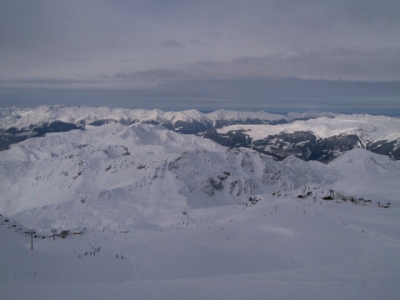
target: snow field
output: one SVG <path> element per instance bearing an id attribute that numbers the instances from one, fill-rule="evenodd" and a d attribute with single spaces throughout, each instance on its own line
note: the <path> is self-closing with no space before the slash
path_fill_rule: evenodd
<path id="1" fill-rule="evenodd" d="M 1 263 L 0 267 L 1 289 L 6 297 L 19 300 L 32 295 L 34 300 L 43 297 L 50 299 L 106 299 L 112 295 L 125 299 L 136 296 L 147 299 L 171 299 L 182 296 L 196 299 L 232 299 L 266 297 L 273 299 L 288 299 L 294 296 L 298 299 L 353 299 L 362 297 L 366 299 L 395 299 L 399 292 L 400 262 L 399 209 L 397 203 L 389 209 L 378 208 L 374 205 L 367 206 L 318 200 L 263 196 L 262 200 L 251 206 L 240 204 L 214 208 L 188 210 L 186 215 L 169 216 L 176 223 L 166 226 L 147 224 L 124 225 L 114 230 L 88 230 L 81 236 L 69 236 L 65 239 L 34 240 L 34 250 L 30 250 L 29 239 L 1 225 Z M 95 250 L 90 247 L 101 249 L 95 255 L 83 254 Z"/>

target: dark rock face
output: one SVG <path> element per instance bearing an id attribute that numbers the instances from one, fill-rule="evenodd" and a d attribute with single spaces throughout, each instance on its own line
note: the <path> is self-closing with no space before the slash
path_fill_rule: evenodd
<path id="1" fill-rule="evenodd" d="M 294 155 L 304 160 L 308 160 L 311 154 L 311 150 L 314 146 L 316 141 L 316 137 L 309 132 L 299 132 L 289 133 L 285 132 L 277 135 L 272 135 L 262 140 L 254 141 L 253 145 L 253 149 L 260 150 L 274 154 L 284 158 L 290 155 Z"/>
<path id="2" fill-rule="evenodd" d="M 32 128 L 32 131 L 36 133 L 36 136 L 43 136 L 48 133 L 53 132 L 67 132 L 72 130 L 81 129 L 81 128 L 73 124 L 67 123 L 65 123 L 61 121 L 54 121 L 56 122 L 42 124 L 44 125 L 40 127 L 36 127 Z"/>
<path id="3" fill-rule="evenodd" d="M 316 160 L 325 163 L 327 163 L 345 152 L 358 147 L 365 147 L 366 149 L 376 153 L 386 155 L 394 159 L 400 159 L 400 147 L 395 148 L 398 142 L 394 141 L 390 142 L 382 141 L 364 146 L 362 142 L 357 135 L 351 134 L 350 135 L 342 134 L 324 139 L 318 138 L 312 133 L 307 131 L 300 131 L 291 133 L 283 132 L 275 135 L 271 135 L 261 140 L 253 140 L 248 136 L 244 130 L 238 130 L 222 134 L 213 129 L 206 132 L 203 137 L 208 138 L 224 146 L 235 148 L 242 147 L 251 148 L 262 153 L 273 156 L 276 160 L 281 160 L 291 155 L 295 156 L 306 161 L 311 160 Z"/>
<path id="4" fill-rule="evenodd" d="M 330 137 L 331 138 L 317 140 L 314 150 L 309 159 L 312 160 L 317 160 L 326 163 L 330 161 L 339 156 L 345 152 L 353 149 L 359 147 L 362 143 L 358 136 L 354 135 L 349 135 L 341 134 L 341 135 Z"/>
<path id="5" fill-rule="evenodd" d="M 246 135 L 244 130 L 239 130 L 231 132 L 229 132 L 226 134 L 220 134 L 214 129 L 209 129 L 202 137 L 210 139 L 219 144 L 227 147 L 234 148 L 244 147 L 248 148 L 250 147 L 252 142 L 251 138 L 247 135 Z"/>
<path id="6" fill-rule="evenodd" d="M 29 137 L 19 136 L 17 136 L 13 134 L 8 133 L 4 131 L 0 131 L 0 151 L 1 151 L 9 149 L 10 145 L 20 142 L 24 140 Z"/>
<path id="7" fill-rule="evenodd" d="M 396 160 L 400 160 L 400 140 L 394 141 L 389 142 L 385 140 L 386 141 L 379 141 L 368 145 L 366 149 L 372 152 L 374 152 L 380 154 L 387 155 L 393 159 Z"/>
<path id="8" fill-rule="evenodd" d="M 46 123 L 40 126 L 34 126 L 32 125 L 27 128 L 22 128 L 24 129 L 19 130 L 13 127 L 6 130 L 0 130 L 0 151 L 9 149 L 9 145 L 20 142 L 28 138 L 45 136 L 44 135 L 51 132 L 67 132 L 72 130 L 81 129 L 81 128 L 73 124 L 63 122 L 59 121 L 56 121 L 51 123 Z"/>
<path id="9" fill-rule="evenodd" d="M 95 126 L 100 126 L 110 123 L 117 123 L 117 121 L 113 120 L 97 120 L 93 122 L 88 125 Z"/>
<path id="10" fill-rule="evenodd" d="M 254 141 L 253 145 L 253 149 L 257 150 L 259 149 L 264 151 L 273 153 L 281 157 L 286 157 L 290 155 L 293 155 L 306 161 L 309 160 L 315 160 L 326 163 L 337 157 L 347 151 L 355 148 L 362 143 L 356 135 L 339 135 L 324 139 L 318 138 L 310 132 L 300 132 L 288 133 L 284 132 L 277 135 L 269 136 L 266 139 Z"/>
<path id="11" fill-rule="evenodd" d="M 204 123 L 196 121 L 190 122 L 178 121 L 174 124 L 173 124 L 169 122 L 163 123 L 162 125 L 167 128 L 183 134 L 195 134 L 206 131 L 207 130 L 211 128 L 210 124 L 204 122 Z"/>

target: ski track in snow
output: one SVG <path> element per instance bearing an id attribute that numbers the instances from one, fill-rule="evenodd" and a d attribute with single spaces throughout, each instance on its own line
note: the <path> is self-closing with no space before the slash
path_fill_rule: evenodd
<path id="1" fill-rule="evenodd" d="M 349 227 L 350 228 L 359 233 L 361 232 L 366 235 L 374 238 L 378 240 L 382 240 L 396 245 L 396 246 L 400 246 L 400 239 L 396 239 L 383 236 L 383 234 L 381 233 L 377 233 L 370 230 L 366 230 L 361 227 L 351 223 L 347 219 L 342 216 L 337 212 L 330 210 L 331 211 L 325 213 L 326 216 L 334 220 L 339 224 L 342 224 Z"/>

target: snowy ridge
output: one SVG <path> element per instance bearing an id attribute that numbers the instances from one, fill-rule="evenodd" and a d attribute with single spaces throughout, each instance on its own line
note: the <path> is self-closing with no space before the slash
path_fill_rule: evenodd
<path id="1" fill-rule="evenodd" d="M 57 121 L 78 125 L 84 125 L 99 121 L 119 122 L 125 124 L 130 124 L 136 122 L 148 122 L 160 124 L 167 123 L 175 124 L 178 122 L 198 122 L 205 125 L 214 126 L 217 120 L 237 121 L 244 122 L 250 120 L 259 120 L 265 123 L 272 122 L 286 122 L 298 119 L 313 118 L 324 116 L 332 117 L 335 114 L 329 113 L 319 113 L 315 112 L 301 113 L 291 113 L 286 116 L 268 113 L 263 111 L 259 112 L 244 112 L 223 110 L 219 110 L 209 113 L 202 113 L 196 110 L 192 110 L 173 112 L 168 112 L 157 109 L 150 110 L 142 109 L 133 109 L 111 108 L 101 107 L 97 108 L 80 106 L 81 107 L 59 106 L 41 106 L 34 108 L 0 108 L 0 129 L 5 130 L 12 127 L 18 129 L 22 129 L 27 128 L 32 125 L 36 126 Z"/>
<path id="2" fill-rule="evenodd" d="M 148 121 L 157 122 L 161 123 L 175 116 L 157 109 L 151 110 L 147 110 L 139 109 L 135 110 L 123 109 L 115 109 L 103 107 L 98 108 L 84 107 L 54 106 L 39 106 L 41 107 L 20 109 L 2 109 L 2 114 L 7 117 L 0 119 L 0 128 L 6 129 L 12 127 L 19 129 L 27 128 L 31 125 L 40 125 L 44 123 L 50 123 L 56 121 L 61 121 L 66 123 L 79 124 L 83 125 L 92 123 L 100 120 L 104 120 L 123 123 L 127 124 L 139 121 L 145 122 Z M 179 116 L 184 119 L 189 119 L 193 112 L 189 111 L 188 116 L 182 111 Z"/>
<path id="3" fill-rule="evenodd" d="M 347 152 L 337 158 L 329 163 L 329 165 L 342 173 L 350 174 L 361 173 L 384 173 L 390 171 L 400 171 L 400 161 L 395 161 L 386 156 L 376 154 L 364 149 L 359 148 Z"/>
<path id="4" fill-rule="evenodd" d="M 326 112 L 308 111 L 310 112 L 305 112 L 301 113 L 297 112 L 291 112 L 286 115 L 289 120 L 291 121 L 298 120 L 302 120 L 313 119 L 323 117 L 328 117 L 332 118 L 338 115 L 338 114 L 330 112 Z"/>
<path id="5" fill-rule="evenodd" d="M 244 122 L 248 120 L 255 119 L 266 122 L 269 121 L 283 121 L 288 122 L 290 119 L 282 115 L 274 114 L 269 113 L 264 111 L 256 112 L 234 111 L 226 110 L 222 109 L 206 114 L 213 121 L 214 126 L 217 120 L 239 121 Z"/>
<path id="6" fill-rule="evenodd" d="M 363 142 L 371 142 L 379 140 L 385 140 L 392 141 L 400 138 L 400 119 L 384 116 L 358 115 L 339 115 L 332 118 L 322 117 L 303 121 L 299 120 L 292 123 L 273 125 L 233 125 L 218 129 L 218 133 L 224 134 L 235 131 L 242 130 L 246 131 L 246 135 L 250 136 L 254 140 L 260 140 L 270 135 L 275 135 L 284 132 L 291 133 L 301 131 L 310 132 L 319 138 L 327 138 L 343 134 L 356 134 Z"/>

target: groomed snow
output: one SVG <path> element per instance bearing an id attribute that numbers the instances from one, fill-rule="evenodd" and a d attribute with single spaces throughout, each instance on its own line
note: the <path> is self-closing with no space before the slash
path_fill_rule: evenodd
<path id="1" fill-rule="evenodd" d="M 347 299 L 397 299 L 400 292 L 400 252 L 399 223 L 400 211 L 397 201 L 390 209 L 378 208 L 375 203 L 367 206 L 319 200 L 315 202 L 312 198 L 300 200 L 293 197 L 274 197 L 265 195 L 255 206 L 232 205 L 216 208 L 188 210 L 186 215 L 169 215 L 172 225 L 162 226 L 151 224 L 121 225 L 114 230 L 87 230 L 81 236 L 69 236 L 65 239 L 34 239 L 34 249 L 30 251 L 30 239 L 4 226 L 0 226 L 0 287 L 2 298 L 7 299 L 169 299 Z M 100 246 L 100 251 L 93 253 Z"/>

